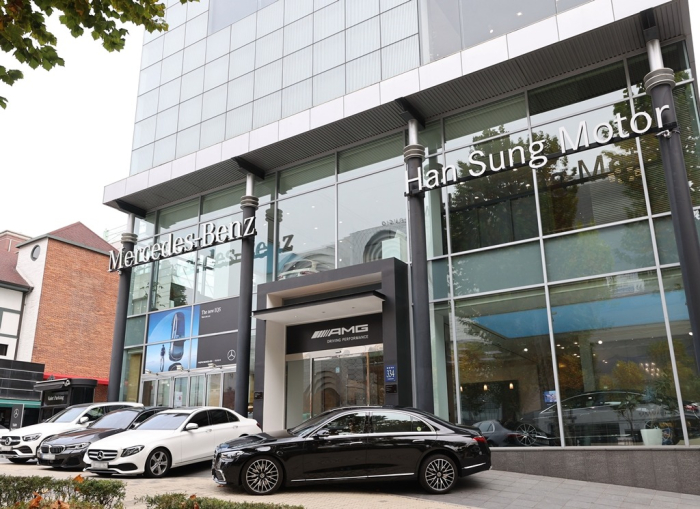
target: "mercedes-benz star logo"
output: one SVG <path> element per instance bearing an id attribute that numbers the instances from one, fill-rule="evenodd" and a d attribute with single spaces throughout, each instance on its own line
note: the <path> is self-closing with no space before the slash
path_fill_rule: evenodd
<path id="1" fill-rule="evenodd" d="M 9 438 L 5 438 L 1 440 L 0 441 L 0 445 L 8 445 L 10 444 L 10 440 Z"/>
<path id="2" fill-rule="evenodd" d="M 19 409 L 15 409 L 13 413 L 13 417 L 16 418 L 20 417 L 19 416 Z"/>
<path id="3" fill-rule="evenodd" d="M 228 351 L 227 355 L 227 359 L 230 361 L 234 361 L 236 357 L 236 353 L 235 350 L 232 349 Z"/>
<path id="4" fill-rule="evenodd" d="M 97 455 L 97 459 L 100 460 L 102 460 L 104 456 L 102 451 L 98 451 Z"/>

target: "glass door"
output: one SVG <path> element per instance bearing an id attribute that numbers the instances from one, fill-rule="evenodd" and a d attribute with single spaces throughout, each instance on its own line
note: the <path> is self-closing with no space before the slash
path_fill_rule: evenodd
<path id="1" fill-rule="evenodd" d="M 173 406 L 175 408 L 183 407 L 187 405 L 187 389 L 188 377 L 180 377 L 174 379 Z"/>
<path id="2" fill-rule="evenodd" d="M 212 406 L 221 406 L 221 383 L 222 375 L 223 374 L 219 373 L 207 375 L 207 405 Z"/>
<path id="3" fill-rule="evenodd" d="M 189 399 L 189 406 L 203 406 L 205 403 L 205 375 L 198 375 L 190 378 Z"/>
<path id="4" fill-rule="evenodd" d="M 156 386 L 156 380 L 145 380 L 143 383 L 142 388 L 141 403 L 145 406 L 155 406 Z"/>
<path id="5" fill-rule="evenodd" d="M 164 378 L 159 380 L 157 393 L 156 404 L 158 406 L 170 406 L 170 402 L 172 379 L 170 378 Z"/>

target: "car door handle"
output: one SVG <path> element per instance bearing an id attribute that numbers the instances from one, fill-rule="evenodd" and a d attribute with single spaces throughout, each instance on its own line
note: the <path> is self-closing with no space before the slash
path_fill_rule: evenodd
<path id="1" fill-rule="evenodd" d="M 415 439 L 414 438 L 413 443 L 418 443 L 425 442 L 425 439 Z"/>
<path id="2" fill-rule="evenodd" d="M 338 445 L 359 445 L 363 443 L 362 441 L 358 441 L 354 442 L 342 442 Z"/>

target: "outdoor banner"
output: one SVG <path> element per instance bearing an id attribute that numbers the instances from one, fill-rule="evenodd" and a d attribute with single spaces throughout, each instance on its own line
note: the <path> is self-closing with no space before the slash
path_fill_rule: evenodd
<path id="1" fill-rule="evenodd" d="M 212 364 L 219 366 L 235 364 L 237 355 L 236 351 L 237 343 L 237 333 L 234 332 L 208 337 L 193 339 L 192 350 L 197 356 L 193 355 L 192 368 L 204 368 Z"/>
<path id="2" fill-rule="evenodd" d="M 382 343 L 382 314 L 376 314 L 320 322 L 287 327 L 286 353 L 291 354 L 323 350 L 344 348 Z"/>

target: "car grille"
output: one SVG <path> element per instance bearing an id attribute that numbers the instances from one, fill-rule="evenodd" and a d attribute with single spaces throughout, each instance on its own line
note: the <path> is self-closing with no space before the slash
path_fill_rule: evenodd
<path id="1" fill-rule="evenodd" d="M 2 436 L 4 437 L 0 437 L 0 445 L 6 446 L 11 445 L 9 446 L 18 445 L 20 442 L 20 437 L 18 436 Z"/>
<path id="2" fill-rule="evenodd" d="M 65 448 L 65 446 L 50 446 L 42 445 L 41 449 L 42 453 L 60 454 L 60 453 L 64 452 Z"/>
<path id="3" fill-rule="evenodd" d="M 91 460 L 102 461 L 109 461 L 115 459 L 117 456 L 118 451 L 114 450 L 88 450 L 88 456 Z"/>

